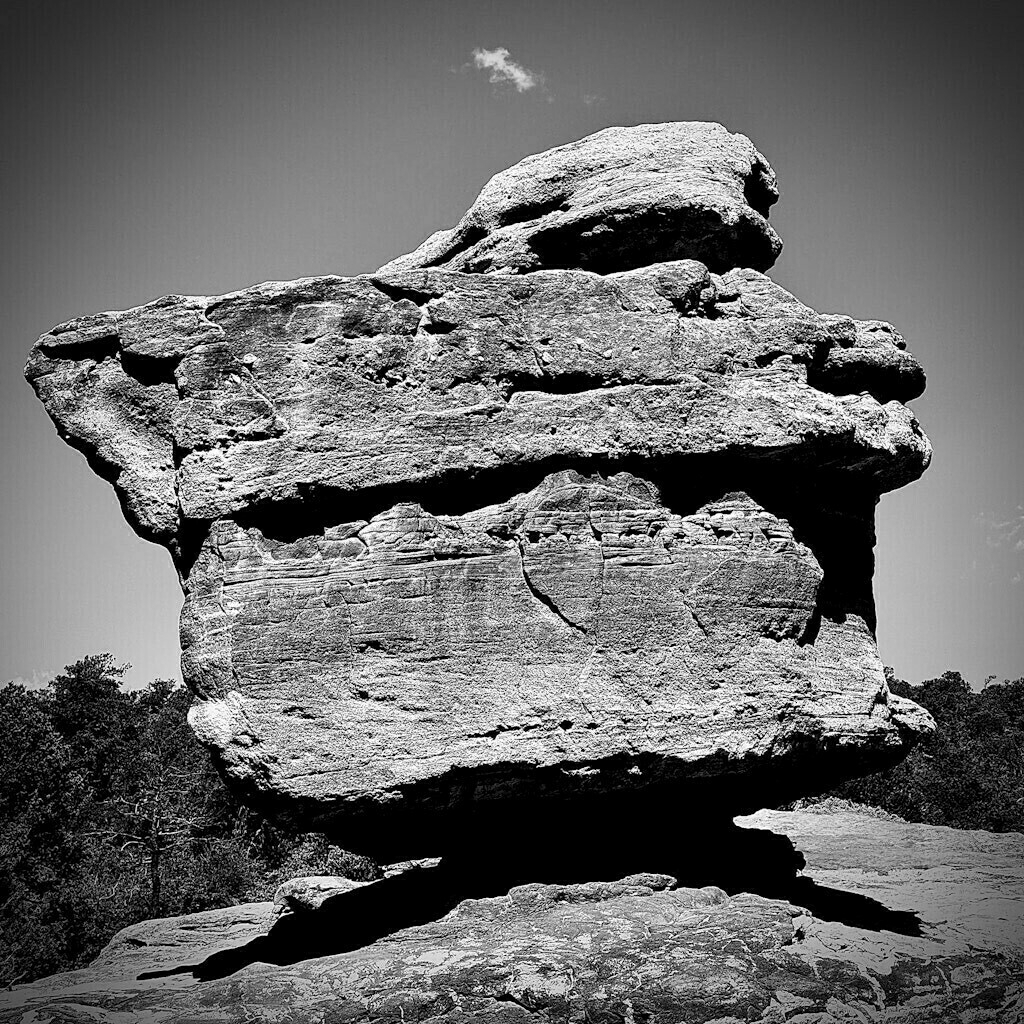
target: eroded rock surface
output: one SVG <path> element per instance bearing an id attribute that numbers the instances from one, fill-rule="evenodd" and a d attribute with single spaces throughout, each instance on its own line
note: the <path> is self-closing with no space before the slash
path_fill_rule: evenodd
<path id="1" fill-rule="evenodd" d="M 1024 837 L 952 830 L 881 820 L 858 813 L 760 812 L 728 838 L 731 858 L 715 850 L 701 863 L 688 862 L 678 842 L 660 845 L 633 837 L 621 850 L 619 881 L 546 880 L 542 854 L 528 866 L 541 880 L 509 889 L 475 878 L 478 894 L 464 899 L 455 885 L 442 902 L 430 901 L 444 883 L 429 878 L 444 866 L 411 873 L 425 883 L 418 892 L 386 879 L 346 892 L 299 919 L 284 919 L 266 935 L 257 927 L 234 932 L 235 950 L 208 934 L 208 949 L 178 948 L 177 963 L 158 939 L 164 928 L 172 945 L 189 919 L 152 922 L 120 934 L 92 967 L 0 994 L 0 1020 L 13 1022 L 226 1021 L 364 1021 L 513 1022 L 526 1021 L 685 1021 L 689 1024 L 835 1024 L 851 1022 L 1013 1024 L 1024 1016 Z M 792 849 L 784 834 L 802 851 L 806 869 L 799 879 L 774 851 Z M 257 913 L 233 907 L 232 919 L 256 920 Z M 575 864 L 586 871 L 587 851 L 576 851 Z M 353 924 L 376 919 L 376 934 Z M 145 927 L 146 945 L 131 941 Z"/>
<path id="2" fill-rule="evenodd" d="M 792 528 L 744 493 L 728 494 L 682 517 L 662 505 L 655 487 L 624 472 L 606 479 L 565 471 L 508 502 L 460 516 L 433 516 L 417 505 L 398 505 L 370 520 L 327 529 L 323 535 L 285 543 L 226 519 L 216 524 L 192 570 L 182 619 L 183 665 L 202 699 L 190 716 L 198 736 L 221 751 L 229 775 L 272 796 L 283 790 L 315 805 L 328 824 L 332 813 L 373 822 L 366 835 L 410 830 L 407 818 L 508 800 L 511 763 L 527 764 L 533 783 L 519 769 L 516 785 L 567 798 L 596 790 L 639 790 L 710 774 L 736 784 L 732 799 L 754 808 L 781 785 L 795 758 L 842 758 L 847 744 L 865 761 L 895 759 L 919 724 L 890 699 L 877 668 L 874 641 L 852 594 L 844 594 L 845 619 L 818 615 L 824 571 L 810 548 L 795 539 Z M 869 557 L 870 508 L 860 529 L 844 529 L 842 544 Z M 235 688 L 238 678 L 249 683 L 244 702 Z M 410 831 L 426 843 L 423 822 Z M 817 749 L 803 750 L 812 729 Z M 344 753 L 328 765 L 324 751 Z"/>
<path id="3" fill-rule="evenodd" d="M 802 793 L 894 761 L 931 724 L 923 711 L 889 696 L 873 638 L 873 508 L 880 494 L 917 479 L 931 449 L 906 403 L 923 391 L 923 372 L 891 325 L 813 311 L 761 273 L 779 248 L 765 217 L 776 195 L 772 171 L 748 141 L 711 124 L 611 129 L 498 174 L 459 226 L 375 275 L 266 284 L 220 297 L 169 296 L 135 309 L 71 320 L 38 339 L 26 373 L 61 433 L 113 484 L 136 531 L 172 550 L 185 593 L 182 627 L 184 677 L 198 696 L 191 722 L 248 799 L 336 834 L 342 844 L 386 857 L 422 857 L 440 835 L 471 826 L 476 810 L 532 807 L 655 791 L 727 814 Z"/>
<path id="4" fill-rule="evenodd" d="M 356 508 L 384 504 L 394 491 L 456 485 L 471 505 L 475 478 L 550 465 L 729 454 L 860 474 L 875 494 L 905 484 L 922 473 L 931 450 L 904 403 L 922 393 L 925 375 L 890 325 L 815 313 L 762 275 L 749 270 L 717 277 L 692 260 L 603 277 L 586 272 L 543 272 L 512 280 L 438 271 L 267 284 L 222 297 L 168 297 L 137 309 L 72 320 L 38 339 L 26 373 L 59 429 L 114 481 L 129 519 L 143 536 L 174 545 L 187 521 L 207 522 L 252 507 L 295 500 L 313 517 L 331 497 L 346 496 Z"/>
<path id="5" fill-rule="evenodd" d="M 273 922 L 286 914 L 305 914 L 320 908 L 326 900 L 343 894 L 368 883 L 349 879 L 339 876 L 306 876 L 287 880 L 278 887 L 274 894 L 273 907 L 269 921 Z"/>
<path id="6" fill-rule="evenodd" d="M 493 177 L 455 228 L 433 234 L 414 252 L 390 262 L 384 270 L 442 266 L 471 272 L 519 274 L 546 268 L 582 268 L 604 273 L 685 257 L 700 260 L 716 271 L 740 266 L 764 270 L 772 266 L 783 244 L 767 220 L 768 210 L 779 198 L 774 172 L 748 139 L 715 123 L 655 124 L 609 128 L 578 141 L 528 158 Z"/>

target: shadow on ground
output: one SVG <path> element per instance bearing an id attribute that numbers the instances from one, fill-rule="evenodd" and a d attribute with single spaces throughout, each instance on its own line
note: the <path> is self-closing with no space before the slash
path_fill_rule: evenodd
<path id="1" fill-rule="evenodd" d="M 787 837 L 769 831 L 741 828 L 728 821 L 712 831 L 689 837 L 659 837 L 646 834 L 589 835 L 577 829 L 542 832 L 526 843 L 520 831 L 450 853 L 435 867 L 416 870 L 329 898 L 318 910 L 284 917 L 265 935 L 239 947 L 215 953 L 200 963 L 140 975 L 140 980 L 190 972 L 200 982 L 226 977 L 257 961 L 282 966 L 304 960 L 335 955 L 358 949 L 403 929 L 437 920 L 463 900 L 504 895 L 512 886 L 533 882 L 566 884 L 599 880 L 613 880 L 644 871 L 673 875 L 683 887 L 719 886 L 730 894 L 749 892 L 804 907 L 817 918 L 873 931 L 889 931 L 912 936 L 921 935 L 919 917 L 911 912 L 891 910 L 870 897 L 820 885 L 799 874 L 805 860 Z"/>

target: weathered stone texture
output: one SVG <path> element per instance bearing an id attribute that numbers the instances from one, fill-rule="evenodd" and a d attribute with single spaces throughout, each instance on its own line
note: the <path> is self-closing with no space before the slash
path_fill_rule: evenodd
<path id="1" fill-rule="evenodd" d="M 564 471 L 506 503 L 460 516 L 433 516 L 417 505 L 398 505 L 366 522 L 328 528 L 323 535 L 286 543 L 220 520 L 192 569 L 182 623 L 183 665 L 202 699 L 190 716 L 198 736 L 220 751 L 229 775 L 272 793 L 285 793 L 349 815 L 400 816 L 402 797 L 415 793 L 417 809 L 505 798 L 500 769 L 512 761 L 547 770 L 548 795 L 676 782 L 713 763 L 715 774 L 751 774 L 756 761 L 767 771 L 801 745 L 810 728 L 822 747 L 853 742 L 865 759 L 895 758 L 922 723 L 891 706 L 869 627 L 855 614 L 822 619 L 816 612 L 824 571 L 809 548 L 795 540 L 789 523 L 770 514 L 745 493 L 726 495 L 682 517 L 661 505 L 654 487 L 625 473 L 604 479 Z M 470 771 L 480 775 L 470 795 L 447 785 Z M 750 807 L 764 794 L 751 782 Z M 848 531 L 841 542 L 854 547 L 859 539 Z M 325 760 L 325 751 L 344 751 L 344 757 Z M 235 681 L 246 680 L 244 701 Z"/>
<path id="2" fill-rule="evenodd" d="M 169 296 L 135 309 L 72 320 L 38 339 L 26 372 L 61 433 L 115 486 L 134 529 L 171 549 L 184 587 L 183 673 L 199 699 L 191 715 L 196 731 L 251 800 L 333 831 L 348 846 L 413 857 L 474 807 L 693 786 L 725 814 L 812 789 L 836 777 L 887 765 L 931 725 L 923 711 L 889 697 L 873 638 L 873 508 L 880 494 L 918 478 L 931 448 L 906 404 L 922 392 L 925 376 L 891 325 L 814 312 L 763 274 L 781 245 L 764 217 L 777 194 L 771 169 L 748 141 L 715 125 L 667 125 L 611 130 L 521 163 L 493 179 L 461 223 L 375 275 L 269 283 L 220 297 Z"/>
<path id="3" fill-rule="evenodd" d="M 508 281 L 436 270 L 376 278 L 322 278 L 260 286 L 220 298 L 168 297 L 134 310 L 71 321 L 38 340 L 27 374 L 63 433 L 105 465 L 142 535 L 167 541 L 180 519 L 210 521 L 256 504 L 308 497 L 314 488 L 356 493 L 419 485 L 559 461 L 647 459 L 693 454 L 739 453 L 861 473 L 876 494 L 917 478 L 931 457 L 928 444 L 903 404 L 922 392 L 925 376 L 890 325 L 817 314 L 753 270 L 719 278 L 690 260 L 605 277 L 583 272 L 543 272 Z"/>
<path id="4" fill-rule="evenodd" d="M 716 271 L 735 267 L 770 268 L 783 245 L 766 218 L 778 195 L 774 172 L 748 139 L 713 123 L 666 123 L 607 129 L 573 143 L 528 158 L 493 177 L 455 228 L 435 233 L 414 252 L 388 263 L 386 270 L 440 266 L 477 273 L 524 273 L 547 268 L 581 268 L 606 273 L 684 257 L 700 260 Z"/>
<path id="5" fill-rule="evenodd" d="M 287 880 L 276 889 L 267 927 L 271 927 L 280 917 L 291 914 L 305 914 L 319 909 L 325 901 L 370 883 L 361 881 L 356 881 L 340 876 L 305 876 Z"/>

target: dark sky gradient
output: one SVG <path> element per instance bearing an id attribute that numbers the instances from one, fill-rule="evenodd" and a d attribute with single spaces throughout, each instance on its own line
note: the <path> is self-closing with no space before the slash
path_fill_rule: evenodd
<path id="1" fill-rule="evenodd" d="M 90 652 L 107 651 L 133 664 L 132 681 L 178 675 L 177 617 L 181 596 L 166 552 L 133 536 L 110 489 L 59 439 L 21 374 L 35 336 L 70 316 L 140 304 L 165 293 L 215 294 L 268 279 L 369 271 L 459 218 L 489 176 L 524 156 L 613 125 L 688 119 L 716 120 L 751 137 L 775 167 L 784 196 L 771 216 L 786 245 L 773 276 L 814 308 L 895 322 L 930 375 L 928 393 L 914 404 L 937 453 L 923 481 L 882 499 L 878 523 L 879 643 L 884 660 L 913 681 L 956 667 L 974 681 L 1024 675 L 1024 517 L 1021 313 L 1021 27 L 1016 4 L 776 3 L 256 2 L 8 3 L 0 5 L 3 241 L 0 306 L 0 482 L 0 568 L 4 591 L 0 678 L 39 678 Z M 474 47 L 500 47 L 546 78 L 546 89 L 518 93 L 467 67 Z"/>

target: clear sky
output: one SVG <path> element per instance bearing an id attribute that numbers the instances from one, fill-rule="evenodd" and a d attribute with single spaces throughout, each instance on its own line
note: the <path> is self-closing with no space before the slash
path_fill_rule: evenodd
<path id="1" fill-rule="evenodd" d="M 1019 4 L 756 2 L 429 2 L 91 1 L 0 4 L 2 270 L 0 274 L 0 577 L 3 587 L 0 678 L 42 679 L 87 653 L 107 651 L 132 664 L 131 682 L 178 675 L 179 589 L 166 551 L 136 538 L 122 518 L 112 490 L 60 441 L 21 373 L 36 335 L 74 315 L 133 306 L 166 293 L 215 294 L 265 280 L 370 271 L 457 220 L 490 175 L 525 156 L 607 127 L 668 120 L 715 120 L 752 138 L 778 173 L 783 197 L 770 216 L 786 244 L 772 276 L 816 309 L 893 321 L 929 373 L 928 392 L 914 407 L 937 451 L 923 480 L 883 499 L 879 512 L 876 585 L 881 656 L 912 682 L 955 668 L 974 681 L 1024 675 L 1024 358 L 1021 345 L 1022 83 Z"/>

